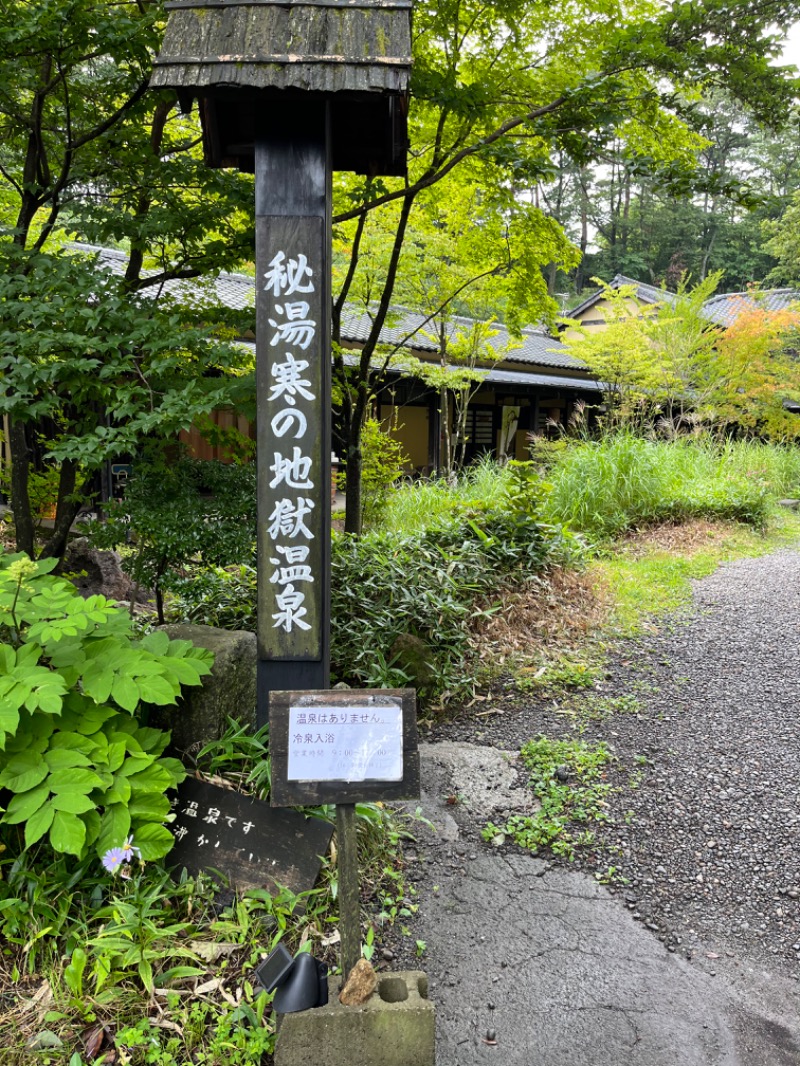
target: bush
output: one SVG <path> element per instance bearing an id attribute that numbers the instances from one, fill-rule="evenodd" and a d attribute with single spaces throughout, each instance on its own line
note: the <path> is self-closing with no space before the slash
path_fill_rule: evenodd
<path id="1" fill-rule="evenodd" d="M 93 527 L 91 541 L 99 547 L 116 547 L 132 539 L 136 550 L 125 559 L 124 568 L 137 583 L 155 591 L 160 623 L 164 621 L 162 588 L 193 560 L 216 566 L 232 565 L 252 558 L 256 532 L 256 464 L 241 466 L 213 461 L 183 459 L 171 465 L 143 463 L 137 466 L 135 475 L 127 484 L 124 499 L 108 505 L 108 521 Z"/>
<path id="2" fill-rule="evenodd" d="M 501 503 L 466 508 L 418 534 L 371 531 L 362 537 L 335 536 L 332 551 L 331 635 L 331 667 L 334 680 L 360 686 L 389 687 L 407 684 L 411 680 L 395 647 L 398 638 L 410 635 L 418 642 L 427 664 L 422 696 L 432 698 L 463 689 L 470 681 L 468 666 L 470 623 L 481 612 L 480 600 L 511 583 L 519 585 L 561 554 L 575 550 L 575 543 L 560 529 L 543 525 L 537 516 L 545 492 L 530 464 L 511 464 L 504 476 L 506 491 Z M 177 618 L 226 627 L 255 627 L 256 575 L 254 568 L 242 566 L 228 570 L 216 569 L 181 583 L 178 602 L 172 608 Z"/>
<path id="3" fill-rule="evenodd" d="M 69 582 L 51 575 L 56 559 L 33 562 L 25 555 L 0 555 L 0 759 L 0 797 L 5 808 L 0 823 L 7 841 L 20 825 L 26 849 L 46 837 L 54 851 L 84 858 L 93 848 L 99 856 L 133 839 L 142 859 L 156 859 L 168 853 L 174 839 L 164 824 L 170 811 L 166 792 L 186 776 L 180 761 L 162 757 L 170 734 L 140 724 L 137 715 L 145 704 L 175 704 L 182 684 L 197 685 L 210 670 L 211 654 L 184 641 L 170 641 L 164 633 L 153 633 L 141 640 L 134 639 L 129 617 L 100 595 L 83 600 Z"/>

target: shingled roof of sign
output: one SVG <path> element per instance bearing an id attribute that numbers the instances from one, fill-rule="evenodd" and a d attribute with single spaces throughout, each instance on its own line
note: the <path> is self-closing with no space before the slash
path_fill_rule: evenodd
<path id="1" fill-rule="evenodd" d="M 180 302 L 198 306 L 216 302 L 234 310 L 246 310 L 255 307 L 255 280 L 248 275 L 237 273 L 220 273 L 216 278 L 170 280 L 151 288 L 154 294 L 166 293 Z M 497 335 L 489 340 L 492 346 L 499 349 L 510 343 L 519 345 L 502 354 L 505 361 L 583 372 L 587 370 L 584 363 L 567 354 L 565 346 L 548 334 L 544 328 L 529 328 L 524 330 L 520 338 L 510 339 L 508 332 L 501 323 L 492 326 Z M 399 345 L 412 351 L 435 353 L 439 347 L 427 333 L 433 328 L 423 314 L 397 308 L 390 316 L 389 323 L 382 329 L 380 339 L 383 344 Z M 346 310 L 342 322 L 342 338 L 350 344 L 363 344 L 373 326 L 369 314 Z M 121 251 L 84 244 L 71 246 L 74 250 L 96 255 L 98 264 L 116 274 L 123 274 L 127 264 L 127 254 Z M 459 328 L 469 327 L 473 320 L 454 316 L 449 325 L 452 334 Z M 156 276 L 158 272 L 153 270 L 150 276 Z"/>
<path id="2" fill-rule="evenodd" d="M 356 3 L 320 4 L 314 0 L 296 0 L 292 4 L 271 0 L 227 0 L 181 0 L 167 4 L 169 19 L 160 53 L 155 62 L 150 86 L 232 86 L 274 90 L 299 89 L 308 92 L 384 92 L 403 93 L 407 89 L 411 60 L 411 0 L 360 0 Z"/>

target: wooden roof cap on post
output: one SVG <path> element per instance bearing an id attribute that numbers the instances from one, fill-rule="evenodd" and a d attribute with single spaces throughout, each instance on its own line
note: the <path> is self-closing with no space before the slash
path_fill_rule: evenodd
<path id="1" fill-rule="evenodd" d="M 405 174 L 407 96 L 411 63 L 411 0 L 174 0 L 165 4 L 170 15 L 161 51 L 155 62 L 150 87 L 176 89 L 184 108 L 195 98 L 200 99 L 206 161 L 213 166 L 233 166 L 252 171 L 256 110 L 279 108 L 298 122 L 323 100 L 331 104 L 334 169 L 373 174 Z"/>

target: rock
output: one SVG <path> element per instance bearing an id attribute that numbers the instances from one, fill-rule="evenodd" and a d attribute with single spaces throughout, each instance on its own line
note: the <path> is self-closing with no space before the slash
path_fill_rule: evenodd
<path id="1" fill-rule="evenodd" d="M 95 595 L 103 595 L 110 599 L 121 601 L 129 601 L 135 596 L 136 602 L 146 602 L 149 594 L 147 589 L 137 589 L 128 575 L 123 572 L 119 555 L 112 551 L 101 551 L 91 547 L 87 539 L 82 537 L 72 541 L 68 546 L 61 567 L 61 572 L 71 580 L 79 594 L 85 598 Z"/>
<path id="2" fill-rule="evenodd" d="M 377 986 L 377 976 L 371 964 L 362 957 L 354 966 L 339 996 L 340 1002 L 346 1006 L 359 1006 L 366 1002 L 373 994 Z"/>
<path id="3" fill-rule="evenodd" d="M 398 635 L 390 649 L 390 660 L 409 677 L 409 684 L 421 692 L 432 688 L 436 681 L 436 670 L 432 660 L 432 650 L 426 642 L 411 634 L 406 633 Z"/>
<path id="4" fill-rule="evenodd" d="M 184 689 L 179 704 L 175 707 L 153 708 L 149 723 L 172 730 L 172 745 L 182 751 L 197 751 L 208 742 L 219 738 L 225 730 L 228 716 L 255 729 L 256 701 L 257 642 L 255 634 L 247 631 L 230 631 L 214 627 L 189 624 L 171 624 L 161 628 L 173 639 L 187 640 L 214 653 L 215 659 L 211 674 L 203 679 L 203 686 Z"/>

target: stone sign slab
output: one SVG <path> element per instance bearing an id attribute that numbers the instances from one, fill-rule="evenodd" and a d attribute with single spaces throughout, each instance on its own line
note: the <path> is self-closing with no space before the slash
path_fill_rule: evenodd
<path id="1" fill-rule="evenodd" d="M 296 894 L 314 888 L 334 827 L 322 819 L 307 817 L 296 811 L 275 809 L 267 803 L 195 778 L 187 778 L 178 788 L 172 805 L 175 820 L 169 827 L 175 838 L 175 845 L 166 858 L 165 863 L 179 871 L 185 867 L 192 876 L 202 871 L 219 871 L 239 890 L 261 888 L 271 891 L 284 886 Z"/>

